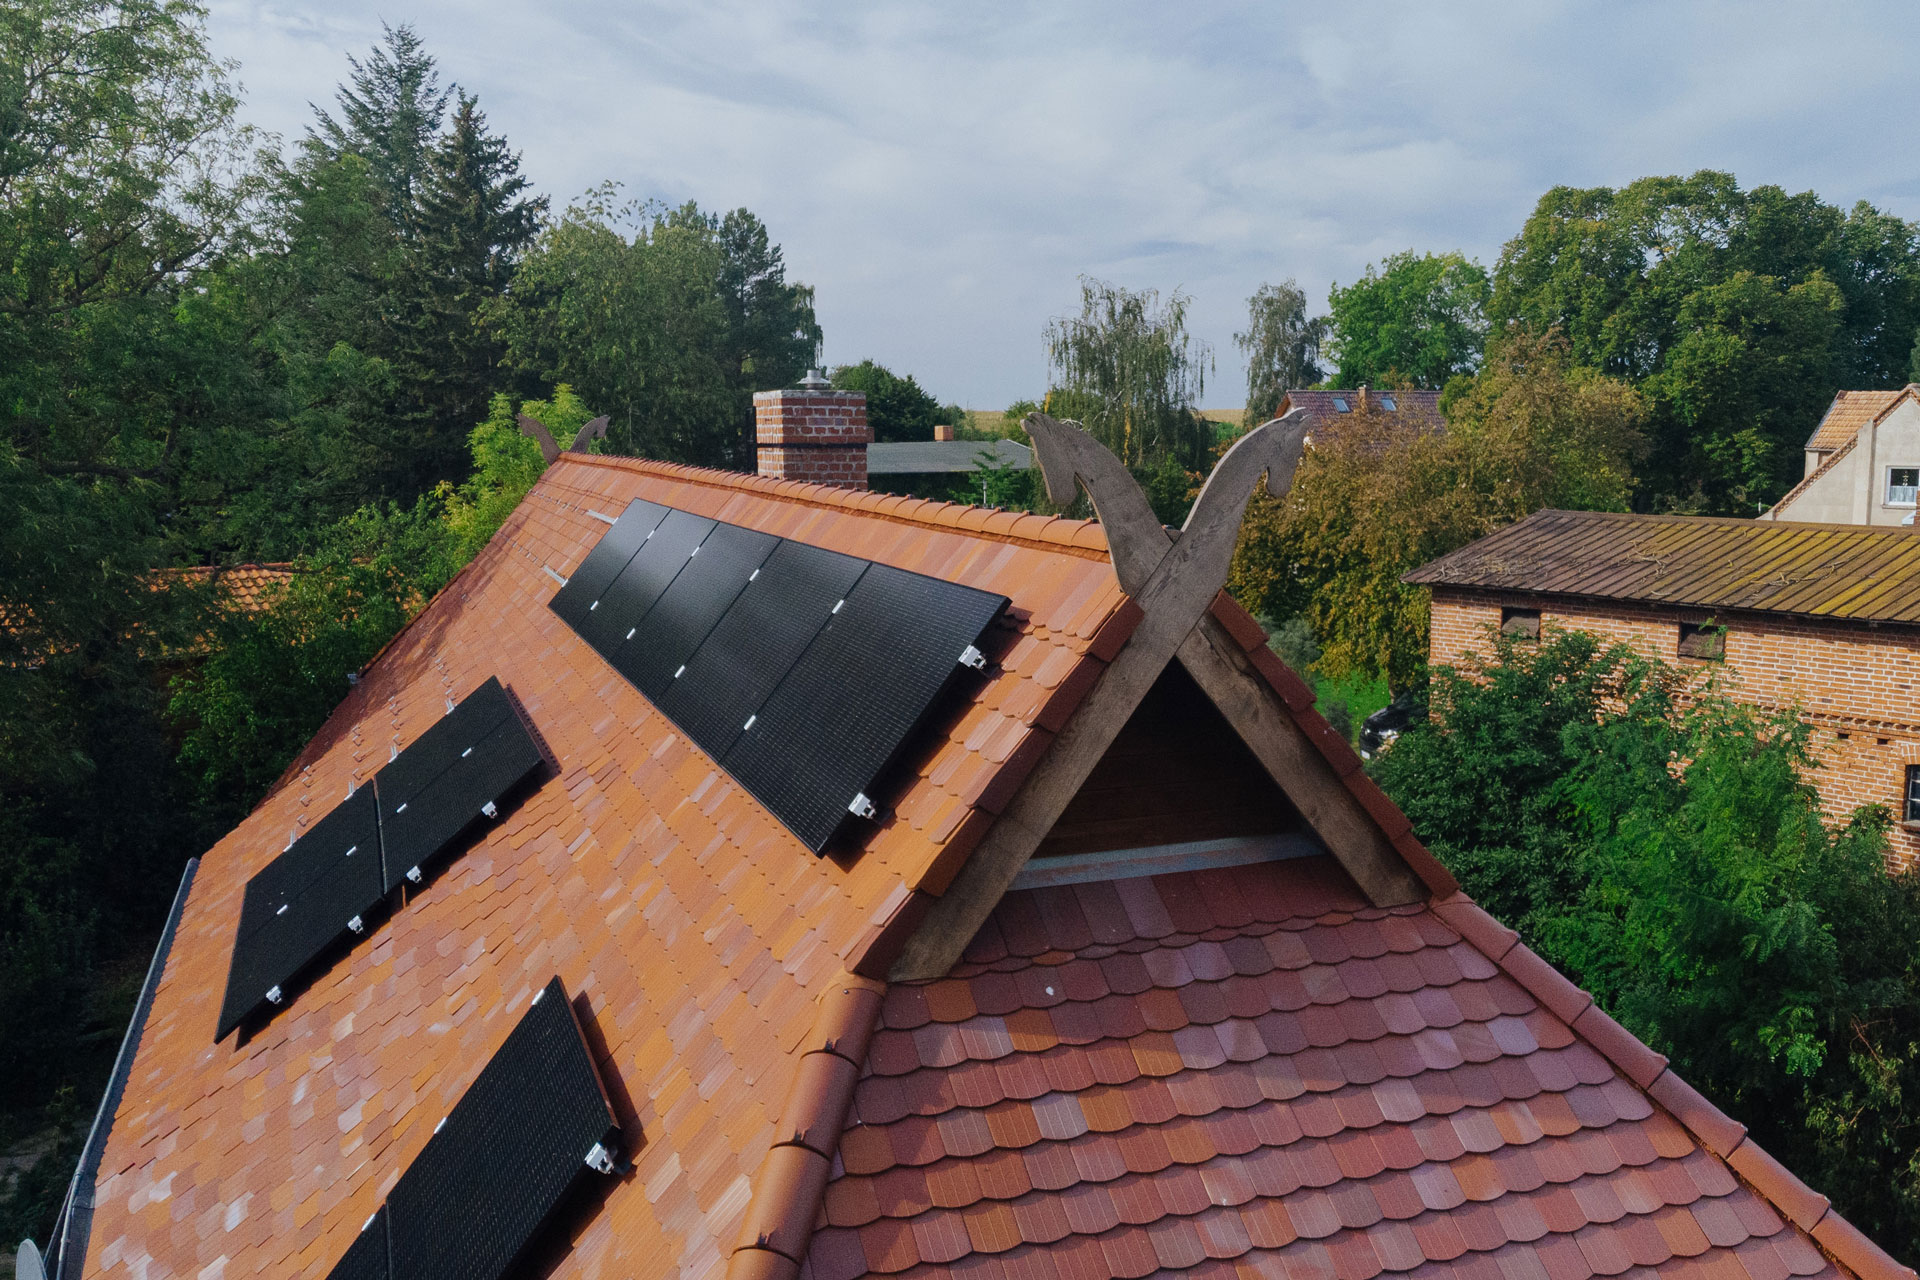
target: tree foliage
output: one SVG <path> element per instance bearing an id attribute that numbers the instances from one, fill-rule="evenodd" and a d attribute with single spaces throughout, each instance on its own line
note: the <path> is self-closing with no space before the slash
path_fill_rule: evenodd
<path id="1" fill-rule="evenodd" d="M 505 339 L 507 364 L 540 386 L 565 381 L 612 417 L 609 438 L 619 450 L 690 463 L 751 469 L 752 392 L 795 382 L 812 359 L 820 337 L 809 287 L 787 281 L 781 256 L 754 215 L 742 209 L 723 216 L 702 212 L 696 205 L 614 204 L 616 193 L 610 185 L 592 193 L 544 231 L 516 277 L 514 289 L 497 300 L 488 317 Z"/>
<path id="2" fill-rule="evenodd" d="M 1209 348 L 1186 333 L 1187 295 L 1175 290 L 1162 306 L 1157 290 L 1134 291 L 1083 276 L 1080 316 L 1052 320 L 1045 333 L 1053 387 L 1047 401 L 1050 414 L 1057 403 L 1129 466 L 1153 466 L 1168 456 L 1189 469 L 1203 464 L 1213 443 L 1211 427 L 1195 410 L 1213 360 Z"/>
<path id="3" fill-rule="evenodd" d="M 853 365 L 839 366 L 833 370 L 831 380 L 835 389 L 863 392 L 866 396 L 868 422 L 875 442 L 932 441 L 936 425 L 960 425 L 965 415 L 958 405 L 943 405 L 921 387 L 912 375 L 897 375 L 870 359 Z"/>
<path id="4" fill-rule="evenodd" d="M 1673 1064 L 1676 1071 L 1749 1127 L 1760 1141 L 1872 1236 L 1909 1255 L 1920 1218 L 1920 1170 L 1912 1155 L 1920 1136 L 1920 881 L 1885 874 L 1887 813 L 1870 807 L 1831 827 L 1807 778 L 1813 760 L 1806 723 L 1790 712 L 1761 711 L 1667 667 L 1581 633 L 1551 632 L 1538 643 L 1490 634 L 1484 658 L 1434 675 L 1430 721 L 1407 732 L 1374 764 L 1375 775 L 1465 887 Z"/>
<path id="5" fill-rule="evenodd" d="M 1440 389 L 1454 376 L 1477 369 L 1487 334 L 1488 277 L 1483 267 L 1458 253 L 1420 254 L 1410 250 L 1389 256 L 1350 285 L 1331 289 L 1325 348 L 1336 367 L 1332 378 L 1338 386 L 1356 388 L 1362 385 Z"/>
<path id="6" fill-rule="evenodd" d="M 1319 364 L 1320 351 L 1328 336 L 1329 318 L 1309 316 L 1306 295 L 1290 278 L 1280 285 L 1262 284 L 1248 302 L 1248 329 L 1233 338 L 1246 357 L 1248 384 L 1243 426 L 1249 429 L 1271 419 L 1287 391 L 1313 385 L 1325 375 Z"/>
<path id="7" fill-rule="evenodd" d="M 1623 384 L 1574 365 L 1562 339 L 1516 332 L 1499 344 L 1473 382 L 1460 384 L 1448 399 L 1446 431 L 1423 430 L 1402 416 L 1369 408 L 1317 427 L 1285 499 L 1256 495 L 1243 530 L 1228 589 L 1252 610 L 1276 617 L 1306 614 L 1323 648 L 1319 669 L 1330 678 L 1384 677 L 1396 692 L 1410 687 L 1425 661 L 1427 608 L 1426 591 L 1400 582 L 1402 574 L 1545 506 L 1623 510 L 1630 495 L 1644 409 L 1640 396 Z"/>
<path id="8" fill-rule="evenodd" d="M 1777 497 L 1798 478 L 1802 442 L 1837 389 L 1893 387 L 1906 381 L 1920 323 L 1920 235 L 1913 225 L 1862 202 L 1849 211 L 1769 185 L 1743 191 L 1730 174 L 1702 170 L 1691 177 L 1646 177 L 1619 189 L 1559 187 L 1547 192 L 1499 260 L 1488 310 L 1495 323 L 1561 328 L 1578 361 L 1639 386 L 1649 398 L 1651 452 L 1642 502 L 1742 515 Z"/>

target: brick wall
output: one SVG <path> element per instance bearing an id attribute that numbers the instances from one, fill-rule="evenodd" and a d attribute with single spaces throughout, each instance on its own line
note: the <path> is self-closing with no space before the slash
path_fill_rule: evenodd
<path id="1" fill-rule="evenodd" d="M 754 397 L 758 473 L 763 476 L 863 489 L 867 487 L 867 445 L 871 440 L 864 393 L 827 390 L 823 385 L 756 393 Z"/>
<path id="2" fill-rule="evenodd" d="M 1489 630 L 1500 625 L 1502 607 L 1538 608 L 1544 628 L 1578 629 L 1630 645 L 1641 653 L 1687 668 L 1721 667 L 1730 678 L 1724 686 L 1730 694 L 1769 709 L 1799 709 L 1813 726 L 1813 749 L 1821 761 L 1814 778 L 1829 817 L 1836 821 L 1861 804 L 1883 803 L 1900 819 L 1906 768 L 1920 759 L 1920 633 L 1855 624 L 1806 622 L 1756 615 L 1720 619 L 1727 627 L 1724 663 L 1681 657 L 1677 654 L 1678 623 L 1708 621 L 1706 612 L 1561 601 L 1533 595 L 1458 591 L 1438 588 L 1433 592 L 1430 658 L 1435 665 L 1459 663 L 1463 654 L 1490 652 Z M 1920 865 L 1920 832 L 1895 826 L 1889 838 L 1890 863 L 1899 870 Z"/>

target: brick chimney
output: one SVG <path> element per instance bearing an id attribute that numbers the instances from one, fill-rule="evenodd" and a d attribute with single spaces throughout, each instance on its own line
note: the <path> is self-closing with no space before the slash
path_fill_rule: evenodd
<path id="1" fill-rule="evenodd" d="M 938 442 L 953 441 L 956 437 L 955 428 L 951 425 L 935 425 L 934 430 L 934 440 Z"/>
<path id="2" fill-rule="evenodd" d="M 867 488 L 867 446 L 872 439 L 866 413 L 866 395 L 858 391 L 836 391 L 816 370 L 803 379 L 798 388 L 759 392 L 754 395 L 758 474 L 769 478 L 788 479 L 858 489 Z"/>

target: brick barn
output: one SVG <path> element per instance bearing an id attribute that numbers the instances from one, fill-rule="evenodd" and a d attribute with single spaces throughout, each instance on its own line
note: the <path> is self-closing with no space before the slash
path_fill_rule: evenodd
<path id="1" fill-rule="evenodd" d="M 1430 661 L 1455 666 L 1470 652 L 1487 653 L 1490 630 L 1537 636 L 1544 625 L 1587 631 L 1684 668 L 1724 670 L 1730 693 L 1763 708 L 1801 710 L 1812 725 L 1820 765 L 1815 778 L 1828 814 L 1837 821 L 1862 804 L 1884 804 L 1897 822 L 1890 836 L 1891 862 L 1900 870 L 1920 862 L 1920 534 L 1897 528 L 1544 510 L 1408 574 L 1405 581 L 1432 588 Z"/>
<path id="2" fill-rule="evenodd" d="M 1221 461 L 1183 532 L 1163 530 L 1120 464 L 1075 429 L 1035 417 L 1036 448 L 1056 499 L 1084 483 L 1104 520 L 1088 523 L 617 458 L 563 452 L 486 549 L 379 655 L 273 793 L 189 871 L 50 1255 L 49 1275 L 146 1277 L 628 1276 L 1085 1278 L 1162 1275 L 1529 1280 L 1911 1276 L 1457 888 L 1243 613 L 1220 592 L 1244 502 L 1262 474 L 1283 490 L 1302 445 L 1297 420 L 1255 431 Z M 344 924 L 307 908 L 356 892 L 378 897 Z M 932 654 L 931 694 L 906 710 L 898 692 Z M 729 659 L 786 647 L 787 677 Z M 883 765 L 847 763 L 894 735 Z"/>

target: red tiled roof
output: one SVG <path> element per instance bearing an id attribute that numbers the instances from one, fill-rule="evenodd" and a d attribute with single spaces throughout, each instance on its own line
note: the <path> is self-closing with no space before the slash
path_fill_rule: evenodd
<path id="1" fill-rule="evenodd" d="M 1839 391 L 1805 446 L 1809 451 L 1830 451 L 1838 449 L 1852 441 L 1862 426 L 1881 417 L 1903 397 L 1917 389 L 1913 384 L 1903 389 L 1882 391 Z"/>
<path id="2" fill-rule="evenodd" d="M 159 588 L 173 581 L 197 583 L 212 582 L 225 601 L 243 612 L 257 612 L 265 608 L 275 596 L 300 571 L 291 562 L 249 563 L 231 566 L 199 566 L 160 570 L 154 584 Z"/>
<path id="3" fill-rule="evenodd" d="M 615 1185 L 556 1275 L 723 1271 L 822 995 L 845 969 L 887 964 L 922 895 L 943 885 L 1090 681 L 1077 673 L 1117 647 L 1127 615 L 1096 525 L 569 453 L 553 465 L 492 543 L 370 667 L 275 793 L 205 856 L 183 915 L 102 1163 L 87 1274 L 195 1275 L 225 1258 L 226 1274 L 324 1275 L 548 976 L 587 997 L 607 1076 L 643 1139 L 632 1178 Z M 979 694 L 913 762 L 890 818 L 846 864 L 814 857 L 547 609 L 555 573 L 569 573 L 606 528 L 588 510 L 616 513 L 637 496 L 1011 596 Z M 491 674 L 516 693 L 562 769 L 302 993 L 249 1043 L 212 1042 L 244 883 L 346 793 Z"/>
<path id="4" fill-rule="evenodd" d="M 1328 857 L 1009 893 L 949 978 L 887 993 L 803 1275 L 819 1280 L 946 1274 L 1075 1280 L 1155 1274 L 1572 1278 L 1642 1270 L 1771 1280 L 1838 1273 L 1811 1238 L 1740 1176 L 1622 1069 L 1623 1056 L 1655 1084 L 1665 1065 L 1596 1011 L 1528 988 L 1546 967 L 1506 934 L 1504 969 L 1456 927 L 1498 928 L 1465 902 L 1375 910 Z"/>
<path id="5" fill-rule="evenodd" d="M 1054 1279 L 1173 1270 L 1370 1277 L 1382 1271 L 1558 1280 L 1643 1266 L 1726 1280 L 1774 1280 L 1831 1269 L 1800 1228 L 1865 1280 L 1910 1278 L 1454 887 L 1239 608 L 1222 597 L 1212 611 L 1285 710 L 1437 900 L 1376 911 L 1326 858 L 1009 893 L 948 978 L 886 989 L 878 979 L 1129 635 L 1141 611 L 1120 594 L 1098 525 L 569 453 L 556 462 L 483 553 L 378 657 L 276 791 L 205 857 L 186 903 L 99 1169 L 87 1274 L 324 1276 L 550 975 L 577 994 L 634 1163 L 542 1258 L 542 1275 L 702 1275 L 747 1280 L 929 1271 Z M 817 860 L 549 611 L 546 603 L 626 501 L 638 497 L 1011 596 L 977 691 L 905 766 L 891 812 L 857 852 Z M 286 843 L 490 675 L 514 691 L 560 769 L 245 1043 L 212 1041 L 243 886 Z"/>

